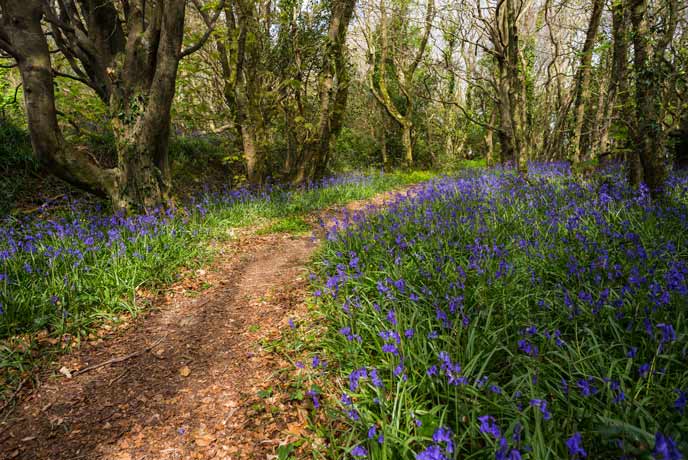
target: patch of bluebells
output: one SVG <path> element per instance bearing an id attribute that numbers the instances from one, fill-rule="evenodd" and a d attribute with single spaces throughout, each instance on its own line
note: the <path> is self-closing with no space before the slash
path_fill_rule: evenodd
<path id="1" fill-rule="evenodd" d="M 129 308 L 124 305 L 136 288 L 147 282 L 173 280 L 178 267 L 199 254 L 198 242 L 210 232 L 209 218 L 241 214 L 241 207 L 261 203 L 273 206 L 297 206 L 309 197 L 314 204 L 320 195 L 361 187 L 366 187 L 383 178 L 372 175 L 351 174 L 328 178 L 305 184 L 297 188 L 269 184 L 259 189 L 249 188 L 206 190 L 191 197 L 180 207 L 150 209 L 140 214 L 111 213 L 101 205 L 66 196 L 45 204 L 33 213 L 20 217 L 0 217 L 0 338 L 49 326 L 62 327 L 65 315 L 74 321 L 94 310 L 114 311 Z"/>
<path id="2" fill-rule="evenodd" d="M 655 458 L 679 459 L 688 446 L 688 421 L 685 417 L 688 382 L 688 325 L 685 308 L 688 303 L 688 175 L 672 173 L 663 200 L 652 201 L 646 189 L 631 190 L 617 164 L 582 182 L 572 178 L 567 164 L 531 164 L 527 181 L 508 168 L 466 172 L 458 176 L 433 180 L 389 201 L 386 212 L 355 212 L 329 230 L 314 288 L 325 293 L 317 299 L 336 333 L 327 348 L 345 374 L 349 398 L 355 398 L 358 420 L 346 415 L 354 407 L 344 404 L 342 414 L 356 434 L 353 442 L 365 447 L 369 458 L 413 458 L 431 460 L 468 456 L 514 460 L 549 451 L 558 458 L 635 458 L 636 453 L 650 450 Z M 606 430 L 599 420 L 619 420 L 626 429 Z M 374 439 L 378 431 L 385 431 L 384 443 Z M 407 435 L 424 441 L 405 442 Z"/>

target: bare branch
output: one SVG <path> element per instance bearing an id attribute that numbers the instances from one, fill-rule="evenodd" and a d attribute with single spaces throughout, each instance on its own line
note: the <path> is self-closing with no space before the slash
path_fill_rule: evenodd
<path id="1" fill-rule="evenodd" d="M 215 24 L 219 18 L 225 4 L 225 0 L 221 0 L 212 18 L 207 19 L 207 15 L 201 12 L 201 8 L 197 0 L 194 0 L 194 4 L 203 17 L 207 27 L 202 37 L 193 45 L 181 51 L 179 55 L 179 60 L 199 50 L 206 42 L 212 33 L 214 29 Z"/>

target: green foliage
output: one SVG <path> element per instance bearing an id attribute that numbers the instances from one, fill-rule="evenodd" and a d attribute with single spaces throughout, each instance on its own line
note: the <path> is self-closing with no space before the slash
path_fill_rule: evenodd
<path id="1" fill-rule="evenodd" d="M 378 143 L 376 139 L 372 137 L 369 130 L 364 131 L 348 127 L 344 127 L 338 137 L 332 156 L 331 166 L 334 171 L 342 171 L 359 170 L 367 168 L 371 165 L 382 166 Z"/>
<path id="2" fill-rule="evenodd" d="M 15 201 L 17 193 L 21 190 L 28 176 L 38 171 L 38 164 L 33 155 L 30 140 L 27 132 L 9 121 L 0 117 L 0 215 L 10 211 Z"/>
<path id="3" fill-rule="evenodd" d="M 308 233 L 311 229 L 311 225 L 302 218 L 297 216 L 290 216 L 278 220 L 258 230 L 257 233 L 262 235 L 276 233 L 282 233 L 301 234 Z"/>
<path id="4" fill-rule="evenodd" d="M 365 447 L 369 459 L 412 459 L 432 444 L 435 429 L 449 426 L 454 449 L 449 456 L 424 458 L 509 458 L 546 459 L 569 458 L 566 441 L 579 432 L 588 458 L 650 458 L 657 431 L 673 438 L 683 453 L 687 446 L 688 420 L 683 414 L 688 377 L 685 365 L 687 276 L 686 177 L 674 177 L 667 201 L 654 203 L 623 185 L 621 170 L 610 173 L 613 179 L 600 188 L 599 181 L 580 181 L 567 173 L 544 174 L 534 166 L 527 180 L 502 170 L 486 172 L 469 171 L 425 185 L 414 195 L 378 213 L 357 219 L 343 231 L 330 233 L 316 262 L 316 321 L 328 326 L 317 355 L 328 361 L 328 368 L 318 371 L 331 385 L 323 435 L 330 438 L 330 458 L 347 458 L 353 447 Z M 492 416 L 499 434 L 487 432 L 478 418 Z M 506 456 L 514 448 L 520 456 Z M 434 439 L 443 449 L 446 441 Z"/>
<path id="5" fill-rule="evenodd" d="M 368 198 L 379 192 L 431 177 L 428 173 L 396 173 L 388 175 L 355 175 L 329 180 L 308 189 L 289 189 L 273 187 L 260 191 L 234 190 L 197 197 L 186 207 L 138 216 L 110 216 L 98 209 L 65 198 L 40 214 L 19 220 L 7 220 L 0 225 L 0 338 L 44 330 L 56 338 L 66 334 L 81 336 L 105 319 L 136 312 L 146 307 L 145 294 L 176 280 L 184 269 L 193 267 L 213 256 L 207 244 L 210 240 L 228 238 L 232 228 L 257 224 L 269 219 L 276 219 L 268 231 L 304 232 L 310 227 L 300 215 L 353 200 Z M 20 374 L 31 360 L 35 349 L 0 348 L 0 368 Z"/>

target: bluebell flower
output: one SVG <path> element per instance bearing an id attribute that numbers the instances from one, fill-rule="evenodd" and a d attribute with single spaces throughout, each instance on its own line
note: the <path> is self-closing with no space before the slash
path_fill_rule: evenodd
<path id="1" fill-rule="evenodd" d="M 652 453 L 655 460 L 681 460 L 683 457 L 675 442 L 671 437 L 659 432 L 655 433 L 655 446 Z"/>
<path id="2" fill-rule="evenodd" d="M 539 399 L 531 399 L 529 404 L 533 407 L 539 408 L 541 413 L 543 414 L 543 417 L 545 421 L 549 421 L 552 417 L 551 413 L 547 410 L 547 401 Z"/>
<path id="3" fill-rule="evenodd" d="M 577 383 L 577 387 L 579 388 L 582 395 L 586 397 L 596 394 L 599 390 L 593 385 L 594 379 L 590 377 L 587 379 L 579 379 Z"/>
<path id="4" fill-rule="evenodd" d="M 532 344 L 528 341 L 524 339 L 518 340 L 518 346 L 519 350 L 528 355 L 532 357 L 537 357 L 539 353 L 539 350 L 537 346 Z"/>
<path id="5" fill-rule="evenodd" d="M 433 434 L 433 441 L 437 444 L 445 444 L 444 448 L 448 453 L 452 453 L 454 449 L 453 438 L 453 433 L 449 428 L 445 427 L 438 427 Z"/>
<path id="6" fill-rule="evenodd" d="M 484 415 L 477 418 L 480 421 L 480 425 L 479 429 L 481 433 L 490 435 L 497 439 L 501 438 L 501 432 L 493 416 L 488 415 Z"/>
<path id="7" fill-rule="evenodd" d="M 379 376 L 378 371 L 376 368 L 371 368 L 369 374 L 371 381 L 375 387 L 379 388 L 383 388 L 384 386 L 383 382 Z"/>
<path id="8" fill-rule="evenodd" d="M 431 445 L 421 452 L 416 455 L 415 460 L 448 460 L 448 457 L 445 456 L 440 446 L 435 445 Z"/>
<path id="9" fill-rule="evenodd" d="M 580 433 L 576 432 L 571 437 L 567 439 L 566 444 L 568 448 L 570 457 L 571 459 L 578 458 L 583 458 L 587 457 L 587 453 L 583 447 L 582 442 L 582 437 Z"/>
<path id="10" fill-rule="evenodd" d="M 661 335 L 660 339 L 661 343 L 667 343 L 672 342 L 676 340 L 676 333 L 672 325 L 670 324 L 659 323 L 656 327 L 660 330 L 660 335 Z"/>
<path id="11" fill-rule="evenodd" d="M 340 399 L 341 399 L 341 402 L 346 406 L 348 406 L 353 405 L 353 401 L 351 397 L 350 397 L 345 393 L 343 393 Z"/>
<path id="12" fill-rule="evenodd" d="M 320 407 L 319 395 L 318 394 L 315 390 L 311 389 L 306 394 L 311 397 L 313 404 L 313 405 L 315 409 L 319 409 Z"/>
<path id="13" fill-rule="evenodd" d="M 674 390 L 676 391 L 678 395 L 676 400 L 674 403 L 674 408 L 678 410 L 681 415 L 683 415 L 686 407 L 688 392 L 678 389 Z"/>
<path id="14" fill-rule="evenodd" d="M 650 364 L 648 363 L 643 363 L 639 368 L 639 374 L 641 377 L 645 377 L 648 375 L 650 368 Z"/>
<path id="15" fill-rule="evenodd" d="M 360 458 L 367 457 L 368 455 L 368 451 L 362 446 L 358 445 L 352 449 L 351 454 L 354 457 Z"/>

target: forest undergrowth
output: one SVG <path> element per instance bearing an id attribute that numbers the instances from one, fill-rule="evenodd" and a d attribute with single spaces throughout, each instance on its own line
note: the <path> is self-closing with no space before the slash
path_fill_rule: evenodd
<path id="1" fill-rule="evenodd" d="M 574 458 L 680 459 L 687 452 L 688 328 L 686 309 L 688 294 L 688 175 L 675 172 L 667 182 L 664 198 L 652 199 L 645 188 L 634 190 L 626 184 L 621 166 L 611 166 L 583 181 L 572 176 L 567 164 L 530 164 L 527 180 L 508 169 L 481 170 L 433 180 L 373 214 L 357 214 L 330 231 L 316 262 L 313 285 L 315 324 L 325 325 L 312 362 L 312 398 L 329 420 L 316 428 L 329 440 L 331 458 L 352 458 L 436 460 L 458 458 L 535 459 Z"/>
<path id="2" fill-rule="evenodd" d="M 160 208 L 136 215 L 113 214 L 100 206 L 66 196 L 47 204 L 29 215 L 9 216 L 0 225 L 0 350 L 1 385 L 6 394 L 19 381 L 30 377 L 41 362 L 76 345 L 95 328 L 106 322 L 118 323 L 136 314 L 149 303 L 150 295 L 140 295 L 161 289 L 184 276 L 193 276 L 191 269 L 208 263 L 213 257 L 211 242 L 233 238 L 234 230 L 244 227 L 260 227 L 258 232 L 305 231 L 303 217 L 314 211 L 369 197 L 384 191 L 430 178 L 431 174 L 420 172 L 386 174 L 351 174 L 328 178 L 296 188 L 270 184 L 260 189 L 240 188 L 198 194 L 189 198 L 185 205 L 166 209 Z"/>

